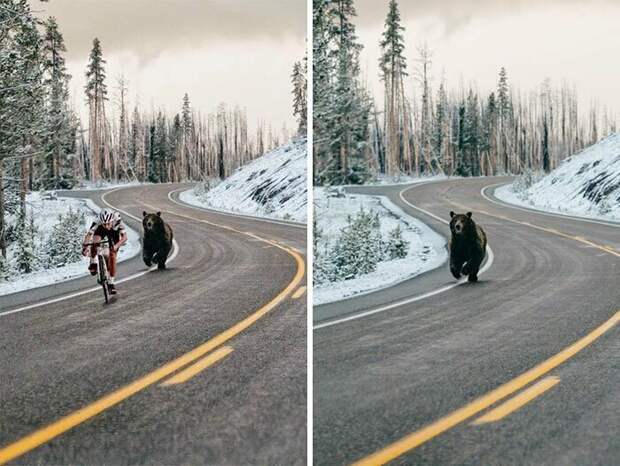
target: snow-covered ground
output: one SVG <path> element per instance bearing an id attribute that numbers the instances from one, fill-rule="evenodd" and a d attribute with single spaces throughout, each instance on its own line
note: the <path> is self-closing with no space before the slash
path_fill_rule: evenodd
<path id="1" fill-rule="evenodd" d="M 383 174 L 379 174 L 376 179 L 364 184 L 367 185 L 393 185 L 408 184 L 442 180 L 448 179 L 448 176 L 444 175 L 437 175 L 418 177 L 405 175 L 401 175 L 397 177 L 391 177 Z"/>
<path id="2" fill-rule="evenodd" d="M 380 219 L 382 236 L 385 236 L 399 224 L 405 240 L 409 242 L 409 250 L 406 258 L 379 262 L 374 272 L 348 280 L 313 286 L 314 306 L 336 301 L 391 286 L 397 283 L 438 267 L 446 261 L 448 257 L 445 238 L 439 235 L 422 222 L 408 215 L 384 196 L 352 195 L 348 194 L 344 197 L 328 197 L 329 188 L 314 188 L 314 217 L 322 235 L 321 244 L 333 244 L 341 229 L 347 224 L 346 220 L 349 215 L 353 216 L 362 208 L 378 212 Z"/>
<path id="3" fill-rule="evenodd" d="M 27 206 L 28 216 L 31 211 L 34 215 L 35 225 L 40 235 L 46 236 L 51 232 L 53 225 L 57 222 L 59 214 L 65 214 L 70 208 L 85 213 L 84 229 L 78 234 L 83 237 L 95 218 L 100 209 L 91 201 L 87 199 L 64 198 L 48 199 L 45 193 L 34 192 L 27 195 Z M 47 269 L 19 275 L 13 277 L 8 281 L 0 281 L 0 296 L 52 284 L 82 276 L 88 275 L 87 269 L 89 260 L 83 257 L 81 260 L 69 265 L 52 269 Z M 129 259 L 139 253 L 141 248 L 139 233 L 127 227 L 128 241 L 119 252 L 118 260 L 123 261 Z M 10 263 L 14 252 L 14 248 L 9 248 L 8 259 Z"/>
<path id="4" fill-rule="evenodd" d="M 526 177 L 522 177 L 513 183 L 496 189 L 495 194 L 498 198 L 506 202 L 538 210 L 604 220 L 620 221 L 620 132 L 606 138 L 594 145 L 564 160 L 557 168 L 547 175 L 534 180 L 530 186 Z"/>
<path id="5" fill-rule="evenodd" d="M 136 186 L 151 183 L 145 183 L 137 181 L 123 182 L 110 182 L 103 180 L 94 183 L 87 180 L 83 180 L 85 181 L 80 181 L 80 183 L 73 187 L 72 191 L 85 191 L 100 190 L 104 190 L 122 187 Z"/>
<path id="6" fill-rule="evenodd" d="M 305 139 L 298 139 L 276 149 L 240 168 L 232 175 L 213 188 L 205 192 L 202 186 L 182 192 L 180 196 L 181 201 L 202 207 L 228 212 L 278 219 L 290 220 L 305 223 L 307 218 L 306 212 L 307 208 L 307 144 Z"/>

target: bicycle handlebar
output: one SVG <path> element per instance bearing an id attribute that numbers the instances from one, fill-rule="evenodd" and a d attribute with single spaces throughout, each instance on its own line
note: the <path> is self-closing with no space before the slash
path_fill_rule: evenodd
<path id="1" fill-rule="evenodd" d="M 83 243 L 82 246 L 100 245 L 103 244 L 110 244 L 110 241 L 107 239 L 99 242 Z"/>

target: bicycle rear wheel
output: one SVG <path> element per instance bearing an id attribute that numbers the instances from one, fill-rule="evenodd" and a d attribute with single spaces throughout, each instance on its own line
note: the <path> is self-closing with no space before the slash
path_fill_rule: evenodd
<path id="1" fill-rule="evenodd" d="M 98 256 L 99 266 L 100 282 L 102 286 L 104 295 L 105 303 L 108 304 L 109 302 L 109 295 L 107 275 L 107 266 L 104 257 L 101 255 Z"/>

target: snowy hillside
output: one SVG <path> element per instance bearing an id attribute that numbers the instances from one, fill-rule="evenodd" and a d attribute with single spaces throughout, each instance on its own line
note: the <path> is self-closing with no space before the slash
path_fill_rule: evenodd
<path id="1" fill-rule="evenodd" d="M 523 177 L 512 184 L 497 189 L 495 193 L 498 198 L 511 203 L 542 210 L 586 217 L 613 220 L 620 220 L 620 132 L 610 136 L 596 144 L 564 160 L 559 167 L 544 177 L 529 183 Z"/>
<path id="2" fill-rule="evenodd" d="M 203 185 L 181 193 L 180 198 L 183 202 L 203 207 L 230 212 L 302 222 L 306 222 L 307 190 L 307 143 L 305 139 L 297 139 L 292 142 L 276 149 L 240 168 L 231 176 L 213 188 L 205 192 Z"/>

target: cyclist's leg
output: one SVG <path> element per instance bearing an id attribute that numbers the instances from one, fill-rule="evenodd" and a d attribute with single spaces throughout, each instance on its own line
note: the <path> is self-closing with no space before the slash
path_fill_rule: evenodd
<path id="1" fill-rule="evenodd" d="M 108 287 L 110 294 L 115 294 L 117 293 L 115 285 L 116 265 L 116 257 L 117 255 L 112 245 L 109 250 L 109 253 L 107 257 L 108 272 L 109 274 Z"/>
<path id="2" fill-rule="evenodd" d="M 117 254 L 114 250 L 112 245 L 109 250 L 109 254 L 107 259 L 108 269 L 110 277 L 110 283 L 114 283 L 115 276 L 116 274 L 116 270 Z"/>

